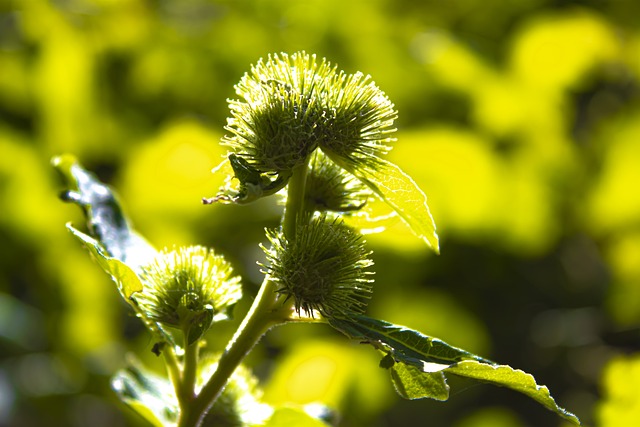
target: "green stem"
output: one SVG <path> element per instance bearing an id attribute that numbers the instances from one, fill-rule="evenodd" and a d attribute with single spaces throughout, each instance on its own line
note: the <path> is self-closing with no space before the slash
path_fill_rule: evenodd
<path id="1" fill-rule="evenodd" d="M 194 399 L 182 407 L 178 427 L 196 427 L 200 426 L 206 414 L 213 405 L 227 383 L 230 377 L 248 353 L 264 334 L 267 330 L 276 325 L 284 323 L 290 320 L 291 310 L 291 304 L 279 304 L 276 284 L 267 275 L 250 309 L 236 333 L 219 359 L 216 370 Z M 295 238 L 298 220 L 304 213 L 305 191 L 308 162 L 294 169 L 288 184 L 288 196 L 282 224 L 285 235 L 289 239 Z"/>
<path id="2" fill-rule="evenodd" d="M 178 397 L 181 402 L 181 406 L 185 406 L 189 402 L 195 398 L 195 391 L 198 361 L 199 341 L 197 341 L 190 345 L 185 344 L 185 348 L 182 381 L 180 389 L 180 393 Z"/>
<path id="3" fill-rule="evenodd" d="M 179 364 L 173 347 L 171 344 L 167 343 L 162 351 L 167 369 L 169 374 L 169 377 L 174 387 L 177 396 L 181 395 L 180 394 L 181 384 L 181 376 Z"/>
<path id="4" fill-rule="evenodd" d="M 295 236 L 298 222 L 304 213 L 306 181 L 308 169 L 308 161 L 294 169 L 288 184 L 287 195 L 287 199 L 282 226 L 284 234 L 291 241 Z"/>
<path id="5" fill-rule="evenodd" d="M 215 372 L 201 390 L 197 397 L 192 401 L 187 410 L 182 412 L 178 427 L 194 427 L 200 425 L 204 417 L 219 395 L 236 368 L 261 337 L 269 328 L 285 321 L 286 317 L 276 309 L 277 294 L 275 292 L 275 286 L 272 281 L 266 279 L 263 284 L 257 297 L 235 335 L 220 358 Z"/>

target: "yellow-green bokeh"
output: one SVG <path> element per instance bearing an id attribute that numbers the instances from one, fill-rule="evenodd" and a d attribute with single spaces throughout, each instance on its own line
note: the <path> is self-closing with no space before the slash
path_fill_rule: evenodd
<path id="1" fill-rule="evenodd" d="M 64 224 L 84 225 L 80 210 L 56 199 L 61 187 L 49 163 L 52 156 L 69 152 L 115 187 L 134 225 L 158 248 L 186 243 L 215 246 L 242 272 L 248 299 L 258 288 L 263 228 L 276 226 L 282 207 L 272 200 L 248 206 L 202 206 L 200 199 L 214 195 L 223 178 L 210 173 L 225 154 L 220 146 L 234 85 L 256 60 L 271 53 L 303 50 L 325 56 L 346 71 L 369 73 L 399 109 L 397 141 L 389 156 L 425 190 L 440 234 L 442 256 L 436 257 L 396 219 L 383 222 L 386 232 L 367 235 L 378 270 L 370 314 L 414 328 L 534 374 L 562 404 L 593 425 L 611 426 L 632 412 L 631 391 L 639 386 L 634 359 L 612 358 L 622 352 L 638 353 L 637 334 L 640 329 L 640 32 L 640 5 L 630 2 L 528 0 L 520 2 L 465 0 L 453 2 L 426 1 L 144 0 L 10 0 L 0 4 L 0 295 L 11 320 L 0 323 L 0 397 L 0 425 L 26 418 L 25 424 L 134 426 L 142 423 L 117 404 L 107 382 L 132 349 L 157 371 L 163 366 L 150 351 L 153 344 L 117 294 L 114 286 L 65 230 Z M 376 426 L 419 425 L 428 417 L 433 425 L 480 426 L 562 425 L 557 419 L 500 391 L 464 389 L 447 403 L 400 401 L 377 364 L 377 353 L 310 326 L 303 332 L 277 334 L 248 359 L 261 375 L 268 401 L 298 405 L 319 401 L 343 413 L 344 426 L 358 425 L 358 418 Z M 590 316 L 581 326 L 556 325 L 543 319 L 570 319 L 575 310 Z M 224 342 L 232 327 L 222 327 L 211 343 Z"/>

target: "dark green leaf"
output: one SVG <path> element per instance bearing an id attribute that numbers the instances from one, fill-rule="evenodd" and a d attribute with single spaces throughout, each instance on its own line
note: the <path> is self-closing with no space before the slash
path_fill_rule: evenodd
<path id="1" fill-rule="evenodd" d="M 574 424 L 580 425 L 578 417 L 558 406 L 551 396 L 547 387 L 538 385 L 533 376 L 505 365 L 499 365 L 468 352 L 451 346 L 437 339 L 426 336 L 419 332 L 383 321 L 369 318 L 362 315 L 353 315 L 349 317 L 328 319 L 331 325 L 351 338 L 370 344 L 387 353 L 381 364 L 385 367 L 390 366 L 392 380 L 399 394 L 405 398 L 414 399 L 427 397 L 446 401 L 449 389 L 444 381 L 444 374 L 448 373 L 478 380 L 513 389 L 527 395 Z M 391 364 L 388 358 L 390 354 L 396 363 Z"/>
<path id="2" fill-rule="evenodd" d="M 77 204 L 82 208 L 86 216 L 90 235 L 97 240 L 109 257 L 122 262 L 135 271 L 155 255 L 155 250 L 143 238 L 133 231 L 123 213 L 116 196 L 110 188 L 80 166 L 74 157 L 67 155 L 53 158 L 53 164 L 63 177 L 68 189 L 61 194 L 61 198 L 65 201 Z"/>
<path id="3" fill-rule="evenodd" d="M 380 368 L 387 369 L 388 369 L 394 366 L 395 362 L 391 353 L 387 353 L 380 362 L 379 364 Z"/>
<path id="4" fill-rule="evenodd" d="M 436 372 L 446 368 L 454 363 L 465 360 L 475 360 L 490 364 L 491 362 L 478 356 L 461 349 L 451 346 L 441 340 L 426 336 L 417 331 L 362 315 L 354 315 L 350 317 L 332 318 L 328 320 L 332 326 L 351 338 L 372 344 L 376 346 L 382 346 L 393 355 L 394 359 L 417 367 L 425 372 Z"/>
<path id="5" fill-rule="evenodd" d="M 443 372 L 436 372 L 426 373 L 414 366 L 403 363 L 397 363 L 389 369 L 392 381 L 396 390 L 401 397 L 411 400 L 427 398 L 443 401 L 447 400 L 449 396 L 449 387 L 446 382 Z"/>
<path id="6" fill-rule="evenodd" d="M 215 173 L 227 171 L 227 176 L 233 176 L 239 183 L 236 189 L 232 187 L 231 180 L 227 180 L 225 185 L 215 197 L 211 198 L 204 198 L 202 203 L 209 204 L 217 202 L 226 203 L 246 204 L 276 193 L 285 187 L 292 173 L 288 172 L 279 172 L 275 178 L 262 173 L 256 169 L 243 158 L 231 152 L 228 157 L 229 166 L 221 164 L 212 171 Z"/>
<path id="7" fill-rule="evenodd" d="M 214 313 L 212 309 L 210 310 L 206 310 L 199 313 L 190 320 L 190 326 L 186 335 L 187 337 L 187 345 L 191 345 L 201 338 L 210 328 L 214 320 Z"/>

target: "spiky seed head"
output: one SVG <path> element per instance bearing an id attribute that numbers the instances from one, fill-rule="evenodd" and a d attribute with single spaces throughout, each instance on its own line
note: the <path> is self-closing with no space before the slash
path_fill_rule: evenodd
<path id="1" fill-rule="evenodd" d="M 149 264 L 144 267 L 141 274 L 144 290 L 134 296 L 143 311 L 150 320 L 182 330 L 185 334 L 186 341 L 191 344 L 201 337 L 209 328 L 213 322 L 227 318 L 232 305 L 238 301 L 242 295 L 239 277 L 233 276 L 230 264 L 221 256 L 202 246 L 192 246 L 164 250 Z"/>
<path id="2" fill-rule="evenodd" d="M 352 163 L 356 168 L 360 165 L 375 169 L 378 159 L 387 153 L 391 148 L 389 144 L 396 140 L 391 136 L 396 130 L 394 123 L 398 115 L 394 105 L 385 94 L 375 83 L 370 76 L 359 72 L 352 74 L 341 72 L 332 77 L 330 86 L 333 90 L 332 95 L 328 96 L 328 113 L 324 129 L 325 133 L 319 145 L 330 157 L 339 157 L 343 162 Z"/>
<path id="3" fill-rule="evenodd" d="M 390 136 L 395 130 L 393 124 L 397 114 L 392 103 L 370 78 L 361 73 L 349 74 L 339 70 L 325 59 L 318 60 L 315 55 L 310 55 L 304 52 L 297 52 L 291 55 L 283 54 L 270 55 L 266 61 L 261 59 L 244 75 L 236 86 L 236 92 L 240 99 L 230 101 L 231 116 L 225 129 L 230 133 L 221 142 L 261 173 L 280 173 L 289 171 L 304 162 L 319 145 L 331 156 L 337 156 L 349 162 L 365 162 L 372 163 L 389 149 L 387 143 L 394 140 Z"/>
<path id="4" fill-rule="evenodd" d="M 284 54 L 268 56 L 267 61 L 260 60 L 244 75 L 236 86 L 236 92 L 240 99 L 230 101 L 231 117 L 228 121 L 226 128 L 232 135 L 224 137 L 222 142 L 237 154 L 244 158 L 258 171 L 278 173 L 289 171 L 305 161 L 307 157 L 317 146 L 315 128 L 322 120 L 323 110 L 317 88 L 325 86 L 325 81 L 331 74 L 330 64 L 326 60 L 317 61 L 315 55 L 308 55 L 302 52 L 291 55 Z"/>
<path id="5" fill-rule="evenodd" d="M 363 313 L 370 297 L 372 285 L 371 272 L 366 269 L 374 263 L 367 257 L 372 253 L 366 250 L 362 236 L 338 219 L 329 220 L 322 215 L 312 219 L 310 223 L 300 226 L 295 234 L 295 240 L 289 242 L 280 229 L 267 232 L 272 248 L 265 249 L 268 259 L 267 274 L 280 285 L 277 292 L 288 299 L 293 298 L 295 310 L 313 316 L 315 310 L 326 317 L 349 313 Z"/>
<path id="6" fill-rule="evenodd" d="M 372 195 L 370 190 L 353 176 L 349 174 L 340 167 L 327 158 L 321 150 L 317 150 L 312 156 L 307 177 L 305 199 L 307 211 L 347 213 L 357 211 L 363 207 Z"/>

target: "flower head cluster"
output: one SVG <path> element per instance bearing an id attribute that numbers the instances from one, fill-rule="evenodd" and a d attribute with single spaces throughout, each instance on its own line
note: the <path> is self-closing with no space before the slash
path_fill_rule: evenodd
<path id="1" fill-rule="evenodd" d="M 225 129 L 230 133 L 221 140 L 234 154 L 234 172 L 240 183 L 241 195 L 221 196 L 215 200 L 242 202 L 262 193 L 256 186 L 268 189 L 269 194 L 284 186 L 293 169 L 307 162 L 311 154 L 319 147 L 331 158 L 348 164 L 362 163 L 374 168 L 378 158 L 389 150 L 387 143 L 393 140 L 390 136 L 395 130 L 393 124 L 397 114 L 392 103 L 370 78 L 361 73 L 349 74 L 339 70 L 324 59 L 320 60 L 304 52 L 268 56 L 267 61 L 259 60 L 236 86 L 236 92 L 240 99 L 230 101 L 231 116 Z M 247 178 L 251 187 L 247 190 Z"/>
<path id="2" fill-rule="evenodd" d="M 364 193 L 373 194 L 387 205 L 410 227 L 414 234 L 437 252 L 439 243 L 434 221 L 427 204 L 427 197 L 411 177 L 384 157 L 391 147 L 397 114 L 394 105 L 370 77 L 359 72 L 348 74 L 325 60 L 301 51 L 291 55 L 275 54 L 257 62 L 235 87 L 238 99 L 229 101 L 231 113 L 222 142 L 229 150 L 228 161 L 214 170 L 219 171 L 226 165 L 228 179 L 215 197 L 202 200 L 206 203 L 246 203 L 277 193 L 287 185 L 298 168 L 313 162 L 309 180 L 321 179 L 306 186 L 311 194 L 313 186 L 319 183 L 321 188 L 306 199 L 308 210 L 347 212 L 361 209 L 369 198 Z"/>
<path id="3" fill-rule="evenodd" d="M 136 301 L 149 319 L 164 325 L 180 329 L 184 332 L 189 344 L 193 343 L 205 333 L 214 321 L 227 318 L 229 308 L 241 298 L 241 288 L 238 277 L 232 277 L 232 269 L 222 256 L 217 255 L 211 250 L 201 246 L 192 246 L 169 250 L 165 249 L 148 265 L 143 268 L 141 278 L 144 284 L 143 291 L 135 295 Z"/>
<path id="4" fill-rule="evenodd" d="M 272 245 L 271 249 L 265 249 L 269 262 L 267 269 L 270 278 L 278 283 L 279 287 L 277 292 L 294 299 L 295 308 L 299 315 L 302 311 L 311 316 L 316 311 L 327 317 L 348 313 L 359 313 L 363 312 L 370 297 L 373 280 L 369 277 L 374 274 L 366 269 L 374 263 L 369 259 L 370 252 L 366 250 L 362 236 L 337 219 L 329 220 L 324 216 L 314 217 L 311 222 L 300 226 L 293 241 L 289 241 L 281 231 L 269 231 L 268 237 Z"/>

